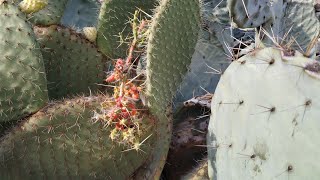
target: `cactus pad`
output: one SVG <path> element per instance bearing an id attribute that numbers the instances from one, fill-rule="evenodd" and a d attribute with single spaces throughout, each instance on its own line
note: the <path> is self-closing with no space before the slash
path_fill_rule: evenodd
<path id="1" fill-rule="evenodd" d="M 61 20 L 61 24 L 67 27 L 72 27 L 77 29 L 78 30 L 88 26 L 97 26 L 99 11 L 101 4 L 98 0 L 69 0 L 64 11 L 64 12 L 63 16 Z"/>
<path id="2" fill-rule="evenodd" d="M 63 179 L 67 178 L 72 179 L 126 179 L 146 160 L 147 156 L 151 149 L 147 139 L 141 147 L 141 152 L 135 150 L 125 151 L 128 148 L 121 145 L 117 142 L 112 142 L 109 137 L 110 129 L 106 127 L 100 122 L 93 123 L 91 119 L 95 111 L 105 99 L 105 95 L 95 97 L 82 97 L 51 104 L 28 119 L 22 122 L 21 126 L 16 128 L 2 139 L 0 146 L 1 165 L 0 172 L 1 179 L 7 180 L 14 179 Z M 141 136 L 141 141 L 152 133 L 145 127 L 144 132 Z M 150 119 L 146 119 L 148 124 Z"/>
<path id="3" fill-rule="evenodd" d="M 158 140 L 153 154 L 153 158 L 150 163 L 146 165 L 144 170 L 140 171 L 138 174 L 140 178 L 150 179 L 152 177 L 158 177 L 162 168 L 164 164 L 169 147 L 171 132 L 171 122 L 167 112 L 171 112 L 171 108 L 170 104 L 173 96 L 182 81 L 182 77 L 186 72 L 191 62 L 191 58 L 197 41 L 200 21 L 200 14 L 199 1 L 197 0 L 186 1 L 178 0 L 165 0 L 160 3 L 157 9 L 152 23 L 147 48 L 147 87 L 146 92 L 148 104 L 151 111 L 159 120 L 156 127 L 158 131 L 157 138 Z"/>
<path id="4" fill-rule="evenodd" d="M 12 120 L 17 120 L 37 111 L 45 105 L 48 100 L 45 73 L 42 56 L 31 27 L 26 21 L 25 15 L 18 10 L 18 8 L 8 2 L 5 1 L 0 4 L 0 73 L 1 80 L 0 89 L 0 122 Z"/>
<path id="5" fill-rule="evenodd" d="M 102 54 L 98 52 L 97 48 L 83 36 L 70 29 L 59 26 L 53 25 L 48 27 L 35 27 L 34 30 L 41 46 L 41 50 L 43 54 L 46 69 L 48 84 L 48 89 L 50 98 L 57 99 L 67 96 L 74 95 L 74 94 L 94 92 L 98 90 L 101 86 L 96 84 L 102 83 L 104 76 L 103 72 L 106 59 Z"/>
<path id="6" fill-rule="evenodd" d="M 245 180 L 249 179 L 258 180 L 272 179 L 285 180 L 316 179 L 320 176 L 319 153 L 319 143 L 318 139 L 320 135 L 319 126 L 319 115 L 320 101 L 318 93 L 320 89 L 320 64 L 316 61 L 305 57 L 297 51 L 281 51 L 275 48 L 267 48 L 263 49 L 257 49 L 253 52 L 232 63 L 222 76 L 217 88 L 212 104 L 212 113 L 210 121 L 207 141 L 209 160 L 209 171 L 210 179 L 234 179 Z"/>
<path id="7" fill-rule="evenodd" d="M 33 24 L 40 25 L 48 25 L 57 24 L 59 23 L 68 0 L 48 0 L 48 5 L 43 9 L 38 12 L 34 13 L 29 15 L 29 19 Z"/>
<path id="8" fill-rule="evenodd" d="M 151 9 L 153 9 L 155 5 L 156 0 L 139 0 L 135 1 L 129 0 L 105 0 L 101 6 L 99 18 L 98 23 L 98 35 L 97 44 L 99 48 L 103 53 L 112 58 L 119 58 L 119 57 L 123 58 L 126 56 L 127 48 L 127 44 L 123 42 L 120 42 L 120 35 L 122 38 L 125 42 L 127 37 L 132 31 L 129 22 L 128 24 L 129 19 L 132 15 L 139 8 L 151 15 Z"/>

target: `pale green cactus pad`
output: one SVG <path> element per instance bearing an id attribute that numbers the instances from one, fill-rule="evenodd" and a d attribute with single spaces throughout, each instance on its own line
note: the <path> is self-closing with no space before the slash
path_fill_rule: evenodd
<path id="1" fill-rule="evenodd" d="M 274 179 L 279 180 L 287 180 L 316 179 L 320 177 L 319 152 L 320 123 L 319 119 L 320 99 L 319 95 L 320 87 L 320 64 L 316 61 L 305 57 L 297 51 L 281 51 L 275 48 L 266 48 L 264 49 L 257 49 L 253 52 L 232 63 L 222 76 L 215 93 L 212 103 L 212 114 L 210 119 L 207 143 L 209 156 L 209 174 L 211 179 L 264 180 Z"/>

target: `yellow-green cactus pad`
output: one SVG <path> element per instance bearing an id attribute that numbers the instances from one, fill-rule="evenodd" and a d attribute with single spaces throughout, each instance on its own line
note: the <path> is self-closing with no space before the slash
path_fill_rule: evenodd
<path id="1" fill-rule="evenodd" d="M 97 35 L 97 31 L 95 27 L 84 27 L 83 30 L 83 32 L 85 36 L 89 41 L 94 42 L 96 41 Z"/>
<path id="2" fill-rule="evenodd" d="M 28 13 L 33 13 L 37 12 L 41 10 L 46 6 L 47 6 L 48 2 L 48 0 L 23 0 L 23 1 L 19 3 L 20 10 L 25 13 L 30 14 Z"/>

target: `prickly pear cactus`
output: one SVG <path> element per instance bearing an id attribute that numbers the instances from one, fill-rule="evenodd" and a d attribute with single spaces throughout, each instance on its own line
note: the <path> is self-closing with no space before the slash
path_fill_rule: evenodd
<path id="1" fill-rule="evenodd" d="M 110 129 L 100 122 L 93 123 L 91 119 L 94 115 L 94 111 L 98 111 L 101 103 L 105 101 L 105 96 L 89 97 L 81 97 L 51 104 L 24 121 L 3 138 L 0 144 L 0 154 L 1 158 L 0 169 L 0 175 L 2 180 L 21 179 L 63 179 L 67 178 L 74 179 L 128 179 L 135 171 L 147 158 L 151 150 L 150 142 L 147 139 L 139 148 L 139 152 L 134 149 L 130 150 L 118 142 L 113 142 L 109 137 Z M 151 123 L 151 118 L 141 119 L 146 123 L 139 138 L 141 142 L 152 133 Z"/>
<path id="2" fill-rule="evenodd" d="M 212 113 L 209 125 L 209 129 L 207 142 L 209 158 L 209 174 L 211 179 L 232 179 L 245 180 L 250 179 L 259 180 L 269 179 L 285 180 L 316 179 L 320 176 L 319 155 L 319 143 L 318 139 L 320 135 L 318 127 L 320 126 L 318 119 L 319 115 L 320 101 L 318 94 L 320 87 L 320 64 L 316 61 L 307 58 L 296 51 L 281 51 L 275 48 L 266 48 L 264 49 L 257 49 L 253 52 L 232 63 L 222 76 L 217 88 L 212 104 Z"/>
<path id="3" fill-rule="evenodd" d="M 31 27 L 27 22 L 25 15 L 19 11 L 17 7 L 7 1 L 0 2 L 0 62 L 0 74 L 1 78 L 0 91 L 0 122 L 4 121 L 17 120 L 33 113 L 37 111 L 47 103 L 48 99 L 45 74 L 42 56 Z"/>
<path id="4" fill-rule="evenodd" d="M 96 26 L 99 13 L 99 11 L 101 4 L 97 1 L 99 0 L 69 0 L 64 11 L 64 12 L 63 16 L 61 20 L 61 24 L 68 27 L 72 27 L 78 29 L 82 29 L 83 27 L 90 26 Z"/>
<path id="5" fill-rule="evenodd" d="M 35 13 L 29 14 L 29 21 L 36 25 L 48 25 L 57 24 L 59 23 L 64 11 L 66 5 L 68 1 L 69 0 L 48 0 L 48 5 L 43 9 Z"/>
<path id="6" fill-rule="evenodd" d="M 131 17 L 138 8 L 143 10 L 146 14 L 142 16 L 152 15 L 152 11 L 150 11 L 154 8 L 156 1 L 154 0 L 139 0 L 135 1 L 129 0 L 105 0 L 102 4 L 100 11 L 98 22 L 98 28 L 97 26 L 98 33 L 97 44 L 99 48 L 103 53 L 112 58 L 119 58 L 119 57 L 123 58 L 126 56 L 127 48 L 128 35 L 132 32 L 130 25 L 128 22 L 130 16 Z"/>
<path id="7" fill-rule="evenodd" d="M 41 52 L 43 53 L 48 83 L 48 89 L 50 98 L 57 99 L 77 94 L 85 93 L 87 94 L 96 92 L 101 86 L 104 77 L 103 73 L 107 60 L 97 49 L 95 45 L 91 43 L 81 34 L 77 33 L 71 29 L 55 25 L 45 27 L 33 27 L 41 47 Z"/>
<path id="8" fill-rule="evenodd" d="M 200 14 L 199 1 L 197 0 L 186 1 L 178 0 L 163 0 L 157 8 L 151 27 L 147 50 L 147 67 L 146 94 L 150 110 L 159 119 L 155 127 L 158 129 L 156 146 L 149 163 L 138 172 L 136 177 L 147 179 L 159 177 L 167 156 L 171 135 L 171 125 L 170 116 L 171 108 L 170 103 L 175 92 L 182 81 L 182 77 L 186 72 L 191 62 L 191 59 L 198 36 L 200 19 Z M 183 45 L 177 42 L 183 43 Z"/>
<path id="9" fill-rule="evenodd" d="M 154 18 L 148 44 L 147 55 L 148 62 L 147 67 L 147 92 L 150 108 L 157 114 L 161 115 L 164 109 L 170 102 L 176 89 L 177 89 L 182 81 L 182 78 L 188 70 L 191 62 L 191 57 L 195 50 L 195 46 L 198 38 L 198 34 L 200 30 L 200 23 L 199 2 L 193 0 L 190 2 L 182 2 L 179 0 L 175 0 L 171 1 L 167 0 L 162 2 L 158 8 Z M 181 31 L 181 27 L 186 27 L 187 31 Z M 183 42 L 185 46 L 181 46 L 178 42 Z"/>

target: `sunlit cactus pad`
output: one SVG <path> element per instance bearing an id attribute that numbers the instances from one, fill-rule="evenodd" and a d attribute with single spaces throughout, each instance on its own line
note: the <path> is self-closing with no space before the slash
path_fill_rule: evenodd
<path id="1" fill-rule="evenodd" d="M 296 51 L 290 50 L 280 50 L 276 48 L 257 49 L 232 63 L 222 76 L 217 88 L 212 104 L 212 113 L 209 128 L 209 134 L 207 143 L 209 156 L 209 175 L 218 179 L 259 180 L 271 179 L 286 180 L 316 179 L 320 176 L 319 153 L 320 122 L 319 120 L 320 98 L 318 94 L 320 90 L 320 65 L 317 61 L 306 58 Z"/>

